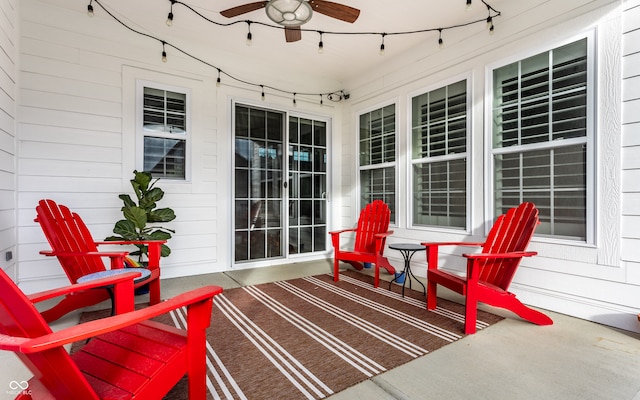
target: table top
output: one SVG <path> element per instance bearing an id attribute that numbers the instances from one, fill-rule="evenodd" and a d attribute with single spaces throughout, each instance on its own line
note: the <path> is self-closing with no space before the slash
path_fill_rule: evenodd
<path id="1" fill-rule="evenodd" d="M 408 243 L 395 243 L 393 244 L 389 244 L 389 248 L 396 250 L 405 251 L 417 251 L 424 250 L 427 248 L 426 247 L 420 244 Z"/>
<path id="2" fill-rule="evenodd" d="M 102 278 L 108 277 L 112 277 L 127 273 L 134 272 L 139 272 L 142 274 L 138 277 L 134 278 L 134 282 L 139 282 L 143 281 L 147 279 L 151 276 L 151 272 L 145 268 L 123 268 L 121 269 L 109 269 L 89 274 L 81 277 L 77 279 L 77 283 L 83 283 Z"/>

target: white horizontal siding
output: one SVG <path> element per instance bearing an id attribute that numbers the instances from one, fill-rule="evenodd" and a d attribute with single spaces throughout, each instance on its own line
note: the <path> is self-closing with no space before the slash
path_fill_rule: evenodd
<path id="1" fill-rule="evenodd" d="M 623 109 L 622 118 L 623 132 L 622 175 L 623 181 L 622 192 L 622 202 L 623 206 L 622 215 L 622 259 L 628 262 L 627 267 L 631 271 L 628 275 L 629 283 L 640 284 L 640 230 L 638 226 L 640 219 L 640 161 L 640 139 L 638 133 L 640 126 L 640 66 L 640 1 L 625 1 L 623 15 L 623 89 L 622 93 Z"/>
<path id="2" fill-rule="evenodd" d="M 16 114 L 17 70 L 16 66 L 17 60 L 17 0 L 0 0 L 0 62 L 0 261 L 0 267 L 7 272 L 12 279 L 17 280 L 16 257 L 17 259 L 16 200 L 17 181 L 16 174 L 16 127 L 15 122 Z M 5 258 L 9 251 L 12 255 L 11 259 Z"/>

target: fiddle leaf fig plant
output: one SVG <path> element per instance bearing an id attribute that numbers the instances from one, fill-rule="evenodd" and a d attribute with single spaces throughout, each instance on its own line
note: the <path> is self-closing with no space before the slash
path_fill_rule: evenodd
<path id="1" fill-rule="evenodd" d="M 165 240 L 170 239 L 175 231 L 165 227 L 156 225 L 156 223 L 168 222 L 174 220 L 176 216 L 172 208 L 157 208 L 157 203 L 164 197 L 164 191 L 155 185 L 160 178 L 154 180 L 150 172 L 141 172 L 134 170 L 134 178 L 130 180 L 137 202 L 133 200 L 129 194 L 121 194 L 117 196 L 122 200 L 124 205 L 121 210 L 125 219 L 117 221 L 113 230 L 117 236 L 108 236 L 105 241 L 122 241 Z M 129 254 L 139 256 L 139 262 L 148 251 L 147 245 L 137 244 L 138 250 Z M 160 256 L 165 257 L 172 252 L 167 245 L 163 243 Z"/>

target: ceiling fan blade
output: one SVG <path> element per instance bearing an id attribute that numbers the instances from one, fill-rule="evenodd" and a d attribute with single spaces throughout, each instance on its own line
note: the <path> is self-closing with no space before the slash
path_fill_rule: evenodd
<path id="1" fill-rule="evenodd" d="M 237 16 L 253 11 L 263 8 L 266 6 L 267 1 L 258 1 L 260 2 L 249 3 L 238 6 L 221 11 L 220 14 L 228 18 L 236 17 Z"/>
<path id="2" fill-rule="evenodd" d="M 314 11 L 336 19 L 351 23 L 355 22 L 359 16 L 360 10 L 349 6 L 325 0 L 309 0 L 309 3 Z"/>
<path id="3" fill-rule="evenodd" d="M 301 31 L 300 26 L 294 26 L 290 27 L 285 27 L 285 36 L 286 42 L 293 42 L 301 40 L 302 36 L 301 35 Z"/>

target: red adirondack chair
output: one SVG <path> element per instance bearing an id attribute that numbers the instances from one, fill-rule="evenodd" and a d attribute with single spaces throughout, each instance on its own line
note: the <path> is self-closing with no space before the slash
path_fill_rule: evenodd
<path id="1" fill-rule="evenodd" d="M 114 285 L 120 310 L 133 310 L 133 277 L 140 274 L 135 272 L 82 284 L 78 284 L 29 296 L 25 296 L 0 267 L 0 349 L 15 352 L 19 359 L 35 374 L 16 399 L 161 399 L 187 373 L 189 382 L 189 399 L 206 399 L 206 328 L 210 325 L 212 298 L 223 290 L 218 286 L 208 286 L 182 294 L 156 305 L 103 319 L 92 321 L 53 332 L 36 309 L 33 303 L 110 284 Z M 148 320 L 152 318 L 186 306 L 188 327 L 186 331 Z M 62 346 L 91 338 L 80 350 L 70 355 Z"/>
<path id="2" fill-rule="evenodd" d="M 354 228 L 329 232 L 334 250 L 334 281 L 339 281 L 339 262 L 344 261 L 360 271 L 363 267 L 363 263 L 370 263 L 375 264 L 375 275 L 374 286 L 378 288 L 379 282 L 379 268 L 384 267 L 392 276 L 395 272 L 395 268 L 389 263 L 387 258 L 383 256 L 386 240 L 393 232 L 388 230 L 390 218 L 390 211 L 388 205 L 381 200 L 374 200 L 361 211 L 356 229 Z M 356 232 L 354 247 L 352 251 L 340 249 L 340 240 L 341 234 L 347 232 Z"/>
<path id="3" fill-rule="evenodd" d="M 508 289 L 522 258 L 536 255 L 536 252 L 525 251 L 538 223 L 538 211 L 533 203 L 522 203 L 519 207 L 511 209 L 505 214 L 497 218 L 484 243 L 453 242 L 431 243 L 422 243 L 426 248 L 428 268 L 427 273 L 427 309 L 435 309 L 437 304 L 437 285 L 442 285 L 466 297 L 465 312 L 465 334 L 476 333 L 477 303 L 480 302 L 510 310 L 524 319 L 539 325 L 550 325 L 554 322 L 547 316 L 522 304 Z M 475 254 L 462 254 L 467 260 L 467 276 L 460 276 L 452 272 L 448 272 L 438 267 L 438 250 L 440 246 L 475 246 L 482 247 L 482 252 Z"/>
<path id="4" fill-rule="evenodd" d="M 124 259 L 129 253 L 125 251 L 113 252 L 98 251 L 98 245 L 121 245 L 148 244 L 148 267 L 152 275 L 147 280 L 136 284 L 136 288 L 145 284 L 149 284 L 149 297 L 151 306 L 160 302 L 160 259 L 161 245 L 166 242 L 161 240 L 136 242 L 120 241 L 94 241 L 92 235 L 79 215 L 69 210 L 66 206 L 58 205 L 54 200 L 40 200 L 36 208 L 37 214 L 35 221 L 39 223 L 50 245 L 52 250 L 43 251 L 39 253 L 49 256 L 56 256 L 69 279 L 73 285 L 80 277 L 93 273 L 106 270 L 102 257 L 110 257 L 110 269 L 124 268 Z M 105 290 L 93 290 L 67 296 L 54 306 L 42 313 L 46 321 L 51 322 L 76 309 L 96 304 L 108 299 L 111 295 Z"/>

